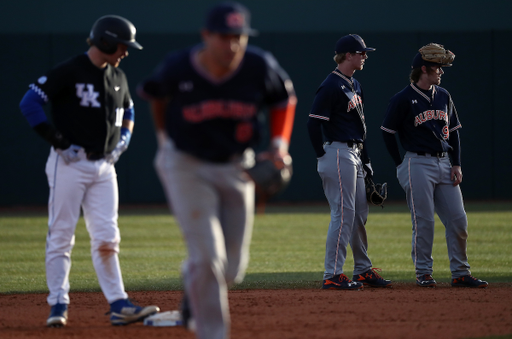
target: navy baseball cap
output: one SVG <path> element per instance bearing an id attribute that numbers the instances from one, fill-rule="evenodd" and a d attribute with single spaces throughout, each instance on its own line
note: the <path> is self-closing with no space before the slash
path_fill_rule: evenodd
<path id="1" fill-rule="evenodd" d="M 376 48 L 367 47 L 363 39 L 359 35 L 355 34 L 351 34 L 343 37 L 338 40 L 335 46 L 335 53 L 338 54 L 350 52 L 376 51 Z"/>
<path id="2" fill-rule="evenodd" d="M 208 13 L 206 19 L 206 28 L 208 31 L 226 34 L 246 34 L 254 37 L 258 32 L 250 27 L 250 11 L 244 6 L 235 2 L 223 2 L 211 9 Z"/>

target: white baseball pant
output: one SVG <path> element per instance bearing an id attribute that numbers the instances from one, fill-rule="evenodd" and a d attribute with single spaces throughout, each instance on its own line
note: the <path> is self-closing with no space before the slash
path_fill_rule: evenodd
<path id="1" fill-rule="evenodd" d="M 66 164 L 60 155 L 52 148 L 46 166 L 46 172 L 50 189 L 48 231 L 46 245 L 46 271 L 49 294 L 47 300 L 49 305 L 62 304 L 69 304 L 69 274 L 71 266 L 71 254 L 75 241 L 74 233 L 82 207 L 85 223 L 91 239 L 91 256 L 101 289 L 109 303 L 127 298 L 122 278 L 118 257 L 120 238 L 120 234 L 117 222 L 118 214 L 118 195 L 117 176 L 114 166 L 103 159 L 89 162 L 83 149 L 78 152 L 79 161 Z"/>

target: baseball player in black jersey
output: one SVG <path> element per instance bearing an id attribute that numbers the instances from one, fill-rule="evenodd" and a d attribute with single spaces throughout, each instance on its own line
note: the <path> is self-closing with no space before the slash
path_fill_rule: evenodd
<path id="1" fill-rule="evenodd" d="M 463 204 L 463 200 L 459 184 L 462 180 L 459 131 L 461 127 L 453 101 L 447 90 L 439 86 L 444 67 L 451 66 L 455 55 L 441 45 L 432 43 L 421 48 L 412 61 L 410 77 L 411 83 L 391 98 L 381 129 L 386 146 L 397 167 L 397 178 L 405 192 L 408 205 L 411 212 L 412 227 L 412 259 L 415 266 L 418 287 L 436 287 L 436 281 L 432 278 L 433 266 L 432 250 L 434 238 L 434 213 L 437 213 L 446 229 L 446 239 L 452 277 L 451 285 L 458 287 L 487 287 L 487 282 L 474 278 L 470 274 L 466 251 L 467 243 L 467 219 Z M 406 153 L 402 160 L 395 136 L 396 132 Z"/>
<path id="2" fill-rule="evenodd" d="M 318 158 L 318 171 L 323 183 L 323 188 L 331 210 L 331 219 L 327 235 L 325 261 L 325 269 L 322 289 L 355 290 L 363 289 L 363 285 L 375 287 L 391 287 L 391 281 L 383 279 L 378 273 L 379 269 L 373 268 L 367 253 L 367 239 L 365 227 L 369 209 L 366 198 L 364 177 L 373 175 L 366 146 L 366 128 L 364 112 L 364 97 L 362 88 L 358 81 L 352 77 L 356 70 L 362 70 L 367 57 L 367 52 L 376 50 L 367 46 L 359 35 L 351 34 L 341 38 L 336 43 L 334 60 L 338 65 L 327 77 L 317 90 L 307 123 L 310 140 Z M 353 282 L 342 272 L 346 257 L 346 247 L 350 243 L 354 258 Z"/>
<path id="3" fill-rule="evenodd" d="M 260 139 L 261 108 L 269 107 L 270 114 L 272 151 L 276 158 L 288 157 L 288 148 L 293 124 L 296 99 L 291 80 L 270 53 L 248 45 L 248 36 L 256 33 L 250 26 L 248 10 L 240 4 L 231 2 L 217 5 L 209 11 L 202 34 L 203 43 L 168 55 L 152 75 L 138 87 L 138 94 L 150 100 L 159 144 L 155 165 L 171 207 L 181 227 L 188 249 L 188 257 L 182 268 L 186 295 L 182 308 L 185 325 L 190 329 L 194 320 L 197 337 L 201 339 L 224 339 L 229 337 L 230 321 L 227 293 L 227 286 L 242 281 L 248 262 L 248 252 L 252 231 L 254 208 L 254 184 L 243 170 L 242 163 L 250 148 Z"/>
<path id="4" fill-rule="evenodd" d="M 128 55 L 127 48 L 143 49 L 135 39 L 136 29 L 130 21 L 116 15 L 108 15 L 98 19 L 93 26 L 87 41 L 90 47 L 86 53 L 74 57 L 58 65 L 32 84 L 20 103 L 21 111 L 35 131 L 53 145 L 46 165 L 46 172 L 50 189 L 48 230 L 46 246 L 46 270 L 49 293 L 47 300 L 52 309 L 46 326 L 59 327 L 66 325 L 69 300 L 69 275 L 71 264 L 70 256 L 74 243 L 74 231 L 82 209 L 87 229 L 91 238 L 91 255 L 100 286 L 110 306 L 110 320 L 113 325 L 123 325 L 140 320 L 159 311 L 157 306 L 142 307 L 133 305 L 125 292 L 118 258 L 120 234 L 117 222 L 118 214 L 118 190 L 116 173 L 114 165 L 123 151 L 127 150 L 134 124 L 134 110 L 125 73 L 117 67 L 122 59 Z M 53 124 L 47 120 L 42 106 L 51 101 Z"/>

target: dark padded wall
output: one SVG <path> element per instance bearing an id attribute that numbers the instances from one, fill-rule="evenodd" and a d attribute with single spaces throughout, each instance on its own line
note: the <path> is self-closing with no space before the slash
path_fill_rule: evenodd
<path id="1" fill-rule="evenodd" d="M 506 171 L 512 164 L 510 153 L 512 143 L 506 117 L 509 112 L 508 95 L 512 73 L 507 56 L 512 48 L 512 26 L 499 17 L 494 26 L 490 17 L 486 22 L 478 14 L 478 8 L 469 13 L 467 9 L 461 15 L 469 19 L 473 14 L 475 21 L 458 20 L 451 29 L 431 30 L 422 22 L 414 32 L 394 22 L 384 26 L 385 20 L 353 22 L 354 29 L 343 27 L 336 29 L 318 17 L 307 17 L 317 22 L 317 27 L 307 20 L 302 26 L 292 20 L 305 20 L 307 11 L 312 10 L 308 2 L 294 2 L 297 13 L 281 18 L 282 26 L 276 25 L 275 11 L 269 15 L 269 22 L 262 20 L 265 6 L 271 6 L 269 1 L 247 2 L 261 31 L 260 37 L 251 38 L 250 43 L 271 51 L 290 75 L 295 85 L 299 101 L 290 151 L 294 160 L 294 176 L 288 189 L 274 200 L 287 201 L 325 201 L 316 167 L 316 159 L 307 135 L 306 121 L 317 87 L 336 65 L 332 60 L 334 43 L 341 36 L 350 33 L 360 33 L 369 46 L 377 48 L 376 52 L 371 53 L 363 71 L 354 73 L 365 90 L 365 110 L 369 133 L 368 144 L 377 181 L 388 182 L 390 199 L 405 199 L 395 177 L 395 169 L 382 141 L 380 127 L 389 98 L 407 85 L 411 59 L 419 47 L 432 41 L 442 43 L 456 54 L 453 68 L 446 68 L 441 85 L 449 90 L 453 97 L 463 126 L 461 133 L 464 180 L 462 187 L 465 199 L 502 199 L 512 188 L 512 179 Z M 46 18 L 30 17 L 35 22 L 44 22 L 40 30 L 36 24 L 27 28 L 18 21 L 0 20 L 0 54 L 2 106 L 0 133 L 0 206 L 47 203 L 48 190 L 44 169 L 49 147 L 29 127 L 19 110 L 18 105 L 28 85 L 57 63 L 86 50 L 85 38 L 92 22 L 87 17 L 98 17 L 97 11 L 88 10 L 74 22 L 60 19 L 59 13 L 48 14 L 48 6 L 58 6 L 56 1 L 25 1 L 25 5 L 36 5 Z M 199 42 L 197 29 L 201 24 L 201 19 L 185 20 L 179 15 L 182 26 L 170 21 L 171 29 L 164 29 L 162 23 L 156 24 L 143 12 L 133 12 L 138 8 L 124 7 L 116 13 L 127 16 L 138 25 L 138 39 L 144 47 L 143 52 L 132 51 L 120 66 L 127 74 L 135 104 L 136 126 L 130 147 L 117 164 L 121 203 L 164 203 L 164 195 L 153 169 L 156 142 L 147 103 L 135 96 L 135 85 L 151 72 L 167 52 Z M 105 11 L 114 13 L 112 3 L 136 4 L 132 1 L 111 1 Z M 382 9 L 378 7 L 368 9 L 368 17 L 378 18 L 377 11 Z M 213 1 L 198 1 L 201 12 Z M 282 1 L 276 13 L 285 12 L 287 1 Z M 67 11 L 78 6 L 68 3 L 62 4 Z M 327 12 L 330 1 L 319 1 Z M 161 2 L 151 0 L 149 5 L 162 6 Z M 19 9 L 15 3 L 7 12 Z M 494 8 L 501 14 L 504 8 Z M 169 9 L 176 5 L 169 1 Z M 183 16 L 192 15 L 185 10 Z"/>

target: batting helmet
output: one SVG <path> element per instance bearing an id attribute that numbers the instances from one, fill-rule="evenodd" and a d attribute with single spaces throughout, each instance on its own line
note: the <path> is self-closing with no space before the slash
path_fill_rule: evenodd
<path id="1" fill-rule="evenodd" d="M 118 44 L 121 43 L 134 48 L 141 50 L 143 47 L 135 40 L 136 30 L 135 26 L 128 20 L 120 16 L 114 15 L 107 15 L 100 18 L 94 23 L 89 36 L 92 43 L 95 46 L 101 51 L 107 54 L 112 54 L 116 52 Z"/>

